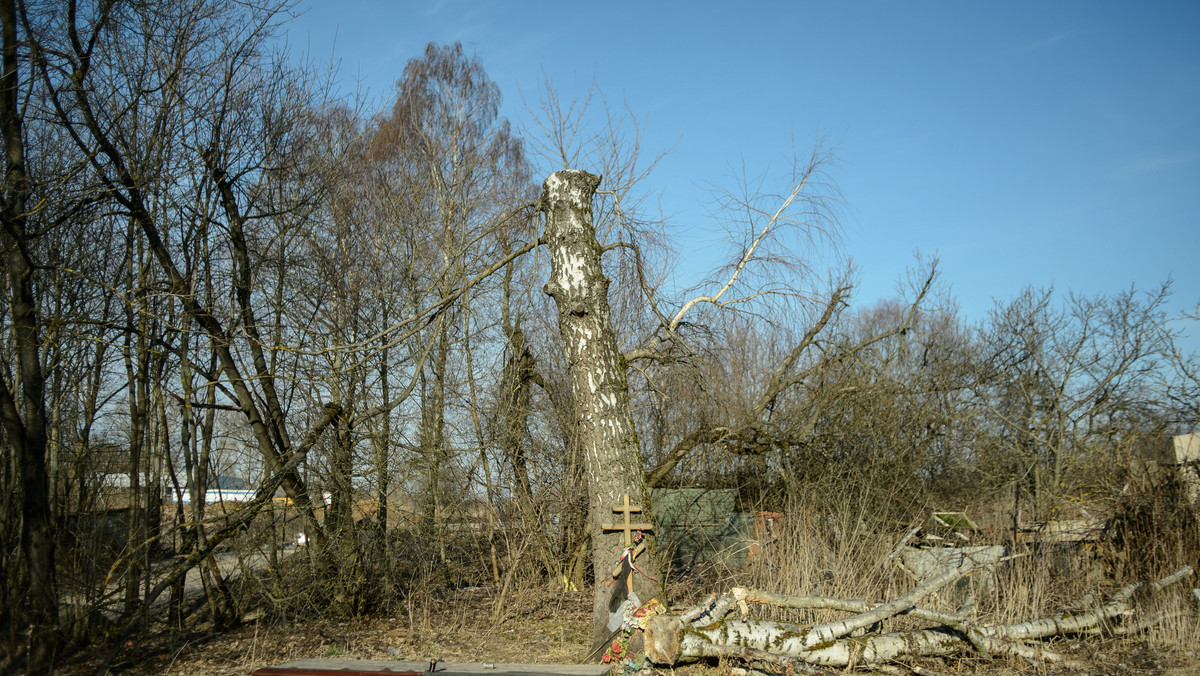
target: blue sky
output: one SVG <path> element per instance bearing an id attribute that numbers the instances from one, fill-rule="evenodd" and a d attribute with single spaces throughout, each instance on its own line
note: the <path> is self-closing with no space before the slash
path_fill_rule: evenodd
<path id="1" fill-rule="evenodd" d="M 521 92 L 534 99 L 543 72 L 562 90 L 596 81 L 613 103 L 627 102 L 645 125 L 644 150 L 650 153 L 672 150 L 650 179 L 682 247 L 682 278 L 711 264 L 707 184 L 724 182 L 743 163 L 750 174 L 788 170 L 793 144 L 804 154 L 819 134 L 835 152 L 837 164 L 830 173 L 844 195 L 844 250 L 860 269 L 859 306 L 890 296 L 916 250 L 941 256 L 943 275 L 969 321 L 983 320 L 994 299 L 1009 299 L 1028 284 L 1091 295 L 1154 287 L 1171 276 L 1174 280 L 1173 311 L 1194 307 L 1200 299 L 1200 2 L 951 2 L 847 1 L 805 2 L 605 2 L 300 0 L 301 17 L 287 27 L 292 49 L 340 61 L 342 87 L 364 86 L 377 102 L 387 98 L 406 61 L 420 54 L 426 42 L 461 42 L 477 55 L 505 94 L 505 113 L 514 120 L 521 112 Z"/>

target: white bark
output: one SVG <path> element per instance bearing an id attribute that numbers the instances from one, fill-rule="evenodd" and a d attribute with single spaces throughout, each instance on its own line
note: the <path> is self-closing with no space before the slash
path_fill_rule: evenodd
<path id="1" fill-rule="evenodd" d="M 603 274 L 600 246 L 592 223 L 592 198 L 601 178 L 583 171 L 559 171 L 545 179 L 540 205 L 546 220 L 542 243 L 548 248 L 551 270 L 544 290 L 556 303 L 574 410 L 574 438 L 583 452 L 588 486 L 590 535 L 593 543 L 594 595 L 594 645 L 608 637 L 609 570 L 621 559 L 625 546 L 622 534 L 604 532 L 601 526 L 612 518 L 612 508 L 625 494 L 650 513 L 649 497 L 631 410 L 627 381 L 612 322 L 607 297 L 609 281 Z M 647 577 L 634 575 L 635 593 L 647 599 L 654 595 L 656 584 Z M 638 566 L 650 576 L 657 576 L 657 567 L 649 555 L 638 559 Z"/>
<path id="2" fill-rule="evenodd" d="M 709 600 L 678 617 L 654 617 L 644 630 L 647 656 L 657 664 L 672 664 L 681 659 L 705 657 L 731 657 L 784 664 L 792 660 L 819 666 L 848 667 L 858 664 L 878 664 L 902 656 L 927 656 L 956 654 L 974 650 L 987 654 L 1017 655 L 1028 659 L 1079 666 L 1063 656 L 1020 641 L 1056 635 L 1088 633 L 1118 618 L 1133 617 L 1132 626 L 1140 626 L 1130 602 L 1135 595 L 1153 594 L 1192 575 L 1190 566 L 1156 582 L 1133 584 L 1117 592 L 1106 604 L 1090 612 L 1058 615 L 1027 622 L 1004 625 L 973 625 L 962 616 L 939 613 L 915 607 L 916 601 L 961 577 L 967 570 L 944 574 L 895 601 L 872 607 L 862 600 L 844 600 L 815 597 L 791 597 L 737 588 L 722 597 Z M 797 608 L 820 608 L 841 610 L 856 613 L 848 619 L 810 627 L 790 623 L 724 618 L 738 607 L 745 616 L 751 603 Z M 928 629 L 847 639 L 847 635 L 899 614 L 940 625 Z"/>

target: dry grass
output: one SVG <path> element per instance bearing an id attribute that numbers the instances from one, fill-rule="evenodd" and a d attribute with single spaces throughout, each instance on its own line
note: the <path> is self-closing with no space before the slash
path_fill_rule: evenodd
<path id="1" fill-rule="evenodd" d="M 870 515 L 869 510 L 829 510 L 827 505 L 810 504 L 795 506 L 779 539 L 772 543 L 757 562 L 741 571 L 723 571 L 723 582 L 786 594 L 811 595 L 882 602 L 900 596 L 918 583 L 911 575 L 892 566 L 881 566 L 908 528 Z M 998 566 L 990 581 L 984 574 L 971 575 L 960 589 L 927 599 L 923 606 L 954 613 L 966 595 L 975 600 L 974 619 L 981 624 L 1014 624 L 1047 617 L 1063 610 L 1084 611 L 1094 609 L 1116 590 L 1134 580 L 1128 573 L 1118 578 L 1109 562 L 1118 556 L 1103 545 L 1084 547 L 1028 542 L 1017 549 L 1018 556 Z M 1200 586 L 1200 579 L 1195 575 L 1156 598 L 1143 600 L 1137 610 L 1139 618 L 1161 618 L 1151 627 L 1122 636 L 1075 636 L 1048 640 L 1045 647 L 1092 666 L 1090 673 L 1200 673 L 1200 615 L 1191 589 Z M 932 673 L 1064 673 L 1053 667 L 1027 664 L 1020 660 L 967 655 L 951 660 L 925 660 L 921 662 Z M 799 611 L 760 609 L 755 617 L 811 624 L 844 618 L 834 611 Z M 902 617 L 885 622 L 885 631 L 926 627 Z"/>
<path id="2" fill-rule="evenodd" d="M 591 594 L 565 593 L 529 578 L 498 602 L 495 588 L 441 591 L 420 582 L 387 612 L 350 620 L 325 619 L 286 623 L 289 613 L 270 615 L 220 635 L 197 633 L 138 639 L 112 657 L 96 654 L 79 656 L 57 674 L 248 674 L 258 668 L 303 658 L 326 658 L 413 661 L 436 657 L 450 661 L 573 663 L 579 661 L 589 648 Z M 827 504 L 794 505 L 779 538 L 761 551 L 752 565 L 742 568 L 711 567 L 672 577 L 663 594 L 676 610 L 694 604 L 707 594 L 742 586 L 789 594 L 807 594 L 881 602 L 910 590 L 917 582 L 897 568 L 881 565 L 908 528 L 902 523 L 863 509 L 829 510 Z M 969 592 L 975 596 L 977 622 L 1014 623 L 1045 617 L 1062 609 L 1089 609 L 1130 580 L 1117 578 L 1110 564 L 1114 552 L 1095 551 L 1086 555 L 1069 555 L 1050 547 L 1030 547 L 1022 556 L 1000 566 L 992 584 L 981 584 L 982 576 L 971 578 Z M 1075 636 L 1048 641 L 1046 647 L 1089 665 L 1086 674 L 1200 674 L 1200 623 L 1190 589 L 1200 586 L 1195 576 L 1178 589 L 1141 603 L 1140 617 L 1165 617 L 1151 628 L 1125 636 Z M 894 666 L 909 674 L 911 665 L 940 674 L 1029 674 L 1070 673 L 1013 659 L 966 655 L 952 659 L 922 659 Z M 831 611 L 792 612 L 775 609 L 758 616 L 812 624 L 842 617 Z M 731 664 L 713 662 L 672 669 L 693 676 L 729 676 Z M 948 595 L 927 604 L 953 612 L 959 600 Z M 917 627 L 912 621 L 902 618 L 887 621 L 887 630 Z"/>
<path id="3" fill-rule="evenodd" d="M 247 675 L 256 669 L 304 658 L 322 658 L 415 661 L 437 657 L 448 661 L 574 663 L 587 652 L 590 629 L 590 596 L 582 593 L 552 593 L 540 588 L 520 591 L 499 623 L 491 622 L 494 599 L 492 590 L 458 591 L 429 596 L 388 616 L 376 616 L 341 622 L 323 621 L 274 626 L 254 622 L 220 635 L 163 636 L 129 645 L 106 666 L 101 655 L 81 656 L 55 673 L 73 675 L 104 673 L 190 675 Z M 1141 634 L 1122 638 L 1074 638 L 1052 642 L 1050 647 L 1093 665 L 1085 674 L 1157 674 L 1176 676 L 1200 673 L 1200 626 L 1194 616 L 1171 619 Z M 1014 660 L 967 655 L 953 660 L 925 659 L 904 663 L 934 673 L 1007 675 L 1071 673 Z M 659 673 L 692 676 L 728 676 L 730 664 L 702 662 Z M 670 585 L 670 596 L 677 606 L 696 602 L 701 595 L 692 583 L 682 580 Z M 829 594 L 851 596 L 849 584 L 829 585 Z M 1053 596 L 1052 592 L 1029 588 L 1027 598 Z M 1012 610 L 1018 612 L 1022 601 L 1012 601 Z"/>

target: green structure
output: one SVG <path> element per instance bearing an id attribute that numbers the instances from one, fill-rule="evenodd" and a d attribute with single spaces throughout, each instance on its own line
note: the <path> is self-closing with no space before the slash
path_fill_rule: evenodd
<path id="1" fill-rule="evenodd" d="M 734 511 L 738 491 L 731 489 L 683 488 L 679 489 L 654 489 L 652 495 L 659 546 L 671 568 L 678 570 L 686 570 L 700 564 L 714 564 L 734 568 L 744 567 L 754 534 L 754 514 Z"/>

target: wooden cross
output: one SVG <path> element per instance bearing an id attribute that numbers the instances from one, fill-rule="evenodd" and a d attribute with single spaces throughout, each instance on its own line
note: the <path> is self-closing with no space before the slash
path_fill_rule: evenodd
<path id="1" fill-rule="evenodd" d="M 606 531 L 623 531 L 624 535 L 624 544 L 627 549 L 632 545 L 632 537 L 633 531 L 637 530 L 646 531 L 653 530 L 653 525 L 646 523 L 636 524 L 631 522 L 630 514 L 634 512 L 642 512 L 642 506 L 631 505 L 629 494 L 624 494 L 622 500 L 621 504 L 613 505 L 612 511 L 623 514 L 623 524 L 602 524 L 601 528 Z"/>

